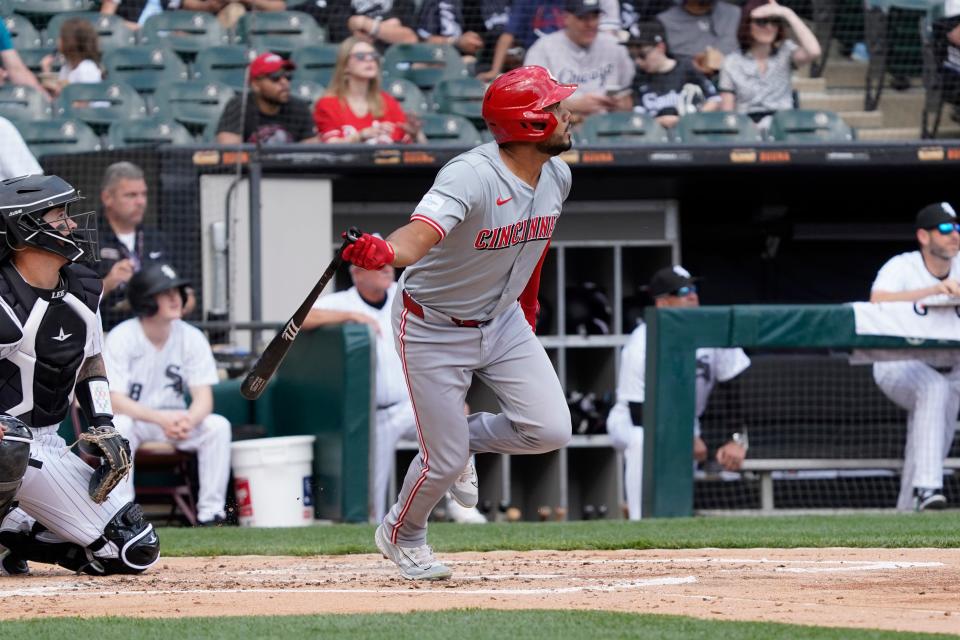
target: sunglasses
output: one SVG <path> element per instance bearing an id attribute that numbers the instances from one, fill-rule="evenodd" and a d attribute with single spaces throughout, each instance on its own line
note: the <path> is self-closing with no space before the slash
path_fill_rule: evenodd
<path id="1" fill-rule="evenodd" d="M 671 293 L 672 296 L 681 297 L 685 297 L 691 294 L 695 294 L 698 290 L 696 285 L 691 284 L 679 288 Z"/>
<path id="2" fill-rule="evenodd" d="M 955 231 L 960 232 L 960 223 L 944 222 L 932 228 L 937 230 L 940 234 L 947 235 L 952 233 Z"/>
<path id="3" fill-rule="evenodd" d="M 777 18 L 752 18 L 751 21 L 754 25 L 762 27 L 769 26 L 775 26 L 779 27 L 782 23 L 781 19 Z"/>
<path id="4" fill-rule="evenodd" d="M 370 61 L 378 62 L 381 57 L 379 53 L 372 51 L 368 52 L 359 52 L 350 54 L 350 57 L 359 62 L 363 62 Z"/>
<path id="5" fill-rule="evenodd" d="M 284 79 L 291 81 L 291 74 L 286 72 L 276 72 L 271 74 L 264 76 L 272 82 L 277 83 Z"/>

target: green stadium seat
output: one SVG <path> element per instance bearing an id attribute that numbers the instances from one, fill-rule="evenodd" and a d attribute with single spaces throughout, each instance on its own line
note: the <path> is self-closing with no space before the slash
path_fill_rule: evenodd
<path id="1" fill-rule="evenodd" d="M 293 82 L 309 81 L 317 83 L 325 86 L 329 84 L 336 62 L 338 45 L 328 44 L 320 44 L 301 48 L 293 52 L 290 59 L 297 65 L 293 75 Z"/>
<path id="2" fill-rule="evenodd" d="M 854 132 L 836 113 L 828 111 L 808 110 L 787 110 L 778 112 L 773 116 L 768 134 L 773 140 L 794 142 L 803 141 L 819 142 L 832 141 L 852 141 L 854 137 Z"/>
<path id="3" fill-rule="evenodd" d="M 145 21 L 140 33 L 140 41 L 141 45 L 157 46 L 165 44 L 182 56 L 192 56 L 209 47 L 225 45 L 229 44 L 229 35 L 215 16 L 211 13 L 179 10 L 169 10 L 152 16 Z"/>
<path id="4" fill-rule="evenodd" d="M 327 86 L 314 82 L 302 81 L 292 83 L 291 88 L 291 95 L 305 101 L 310 105 L 311 111 L 316 101 L 326 93 Z"/>
<path id="5" fill-rule="evenodd" d="M 0 0 L 0 16 L 5 16 L 11 14 L 13 11 L 11 5 L 10 0 Z"/>
<path id="6" fill-rule="evenodd" d="M 176 121 L 158 117 L 141 120 L 119 121 L 110 125 L 107 137 L 108 150 L 134 146 L 169 144 L 191 144 L 195 141 L 189 131 L 181 124 Z"/>
<path id="7" fill-rule="evenodd" d="M 235 94 L 233 89 L 222 83 L 199 81 L 188 81 L 160 85 L 153 96 L 153 114 L 176 121 L 184 125 L 193 133 L 200 133 L 207 124 L 218 120 L 226 104 Z"/>
<path id="8" fill-rule="evenodd" d="M 50 104 L 42 92 L 32 86 L 8 85 L 1 85 L 0 90 L 0 116 L 13 120 L 20 121 L 46 119 L 50 117 L 51 109 Z"/>
<path id="9" fill-rule="evenodd" d="M 44 47 L 56 48 L 56 41 L 64 22 L 71 19 L 78 18 L 84 19 L 91 23 L 97 32 L 100 51 L 105 52 L 116 48 L 134 46 L 136 42 L 136 33 L 126 25 L 122 19 L 115 15 L 105 15 L 98 12 L 72 12 L 59 14 L 52 17 L 46 29 Z"/>
<path id="10" fill-rule="evenodd" d="M 468 118 L 479 130 L 487 127 L 481 115 L 483 98 L 486 90 L 485 84 L 474 78 L 443 79 L 435 86 L 432 95 L 435 112 L 462 116 Z"/>
<path id="11" fill-rule="evenodd" d="M 12 14 L 2 17 L 4 23 L 12 38 L 14 49 L 18 50 L 23 49 L 34 49 L 42 46 L 42 40 L 38 31 L 33 25 L 24 15 Z"/>
<path id="12" fill-rule="evenodd" d="M 423 130 L 429 144 L 451 146 L 471 147 L 481 144 L 482 139 L 479 133 L 471 122 L 462 116 L 427 113 L 421 116 Z"/>
<path id="13" fill-rule="evenodd" d="M 401 78 L 394 79 L 385 79 L 383 83 L 383 89 L 398 101 L 405 113 L 417 115 L 421 115 L 430 111 L 428 102 L 419 87 L 409 80 Z"/>
<path id="14" fill-rule="evenodd" d="M 251 12 L 242 16 L 237 26 L 239 42 L 245 42 L 257 51 L 270 51 L 287 56 L 297 49 L 325 42 L 325 32 L 310 14 L 296 11 L 282 11 L 280 12 Z"/>
<path id="15" fill-rule="evenodd" d="M 410 80 L 422 89 L 430 90 L 441 80 L 467 77 L 468 73 L 457 50 L 449 45 L 423 43 L 393 44 L 386 50 L 382 65 L 384 80 L 401 78 Z"/>
<path id="16" fill-rule="evenodd" d="M 18 122 L 17 127 L 32 153 L 39 158 L 44 155 L 91 151 L 96 151 L 100 149 L 100 141 L 98 135 L 84 122 L 74 119 L 58 119 L 56 120 L 42 120 L 26 122 Z"/>
<path id="17" fill-rule="evenodd" d="M 23 15 L 51 16 L 63 13 L 87 11 L 94 6 L 94 0 L 8 0 L 13 12 Z"/>
<path id="18" fill-rule="evenodd" d="M 749 117 L 743 114 L 728 112 L 702 112 L 688 114 L 680 118 L 675 131 L 676 140 L 681 143 L 698 144 L 731 143 L 729 144 L 757 143 L 763 141 L 760 131 Z"/>
<path id="19" fill-rule="evenodd" d="M 103 64 L 110 79 L 126 83 L 141 93 L 153 93 L 160 84 L 188 80 L 188 74 L 186 65 L 173 50 L 163 46 L 155 47 L 123 47 L 110 51 L 104 56 Z"/>
<path id="20" fill-rule="evenodd" d="M 595 114 L 585 119 L 577 136 L 578 140 L 585 144 L 596 145 L 621 145 L 666 144 L 670 141 L 668 132 L 652 117 L 638 113 L 628 112 L 617 112 L 604 114 Z"/>
<path id="21" fill-rule="evenodd" d="M 220 82 L 238 91 L 243 89 L 249 64 L 256 56 L 256 52 L 242 45 L 226 45 L 205 49 L 199 52 L 193 66 L 196 79 L 208 82 L 213 81 Z"/>
<path id="22" fill-rule="evenodd" d="M 68 85 L 64 88 L 56 104 L 55 112 L 57 117 L 72 118 L 86 122 L 99 132 L 104 130 L 115 121 L 146 118 L 146 108 L 143 98 L 130 86 L 121 82 L 109 81 L 98 83 L 76 83 Z"/>

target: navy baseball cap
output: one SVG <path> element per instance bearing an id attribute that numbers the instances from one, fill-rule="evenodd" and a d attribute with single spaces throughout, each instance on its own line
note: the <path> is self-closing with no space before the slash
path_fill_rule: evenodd
<path id="1" fill-rule="evenodd" d="M 656 20 L 639 23 L 631 28 L 630 35 L 626 43 L 629 46 L 653 46 L 662 43 L 666 43 L 666 31 L 662 24 Z"/>
<path id="2" fill-rule="evenodd" d="M 655 298 L 664 295 L 672 294 L 685 286 L 689 286 L 699 280 L 692 276 L 686 269 L 679 265 L 674 265 L 659 270 L 653 275 L 646 289 L 651 296 Z"/>
<path id="3" fill-rule="evenodd" d="M 952 206 L 946 202 L 940 202 L 927 205 L 920 210 L 916 216 L 915 225 L 915 229 L 932 229 L 945 222 L 957 222 L 957 215 Z"/>
<path id="4" fill-rule="evenodd" d="M 599 0 L 566 0 L 565 5 L 565 10 L 574 15 L 580 17 L 592 13 L 602 13 Z"/>

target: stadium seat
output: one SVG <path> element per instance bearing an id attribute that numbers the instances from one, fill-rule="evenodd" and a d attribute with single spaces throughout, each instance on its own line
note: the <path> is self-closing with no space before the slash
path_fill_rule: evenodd
<path id="1" fill-rule="evenodd" d="M 70 12 L 76 12 L 87 11 L 94 6 L 94 0 L 8 0 L 12 11 L 22 15 L 53 15 Z"/>
<path id="2" fill-rule="evenodd" d="M 395 79 L 385 79 L 383 89 L 399 102 L 404 112 L 416 115 L 420 115 L 429 112 L 429 105 L 420 88 L 412 82 L 401 78 Z"/>
<path id="3" fill-rule="evenodd" d="M 421 43 L 394 44 L 386 50 L 382 65 L 384 79 L 404 78 L 413 82 L 422 89 L 430 90 L 441 80 L 467 77 L 468 73 L 457 50 L 448 45 Z"/>
<path id="4" fill-rule="evenodd" d="M 182 56 L 194 56 L 199 52 L 209 47 L 227 45 L 230 37 L 212 13 L 178 10 L 176 11 L 166 11 L 152 16 L 145 21 L 140 33 L 140 41 L 141 45 L 156 46 L 164 44 Z"/>
<path id="5" fill-rule="evenodd" d="M 9 85 L 1 85 L 0 90 L 0 116 L 13 120 L 21 121 L 50 118 L 51 108 L 45 96 L 37 89 L 31 86 Z"/>
<path id="6" fill-rule="evenodd" d="M 698 144 L 731 143 L 755 143 L 763 141 L 759 130 L 750 118 L 743 114 L 727 112 L 703 112 L 688 114 L 680 118 L 675 131 L 675 136 L 678 142 Z"/>
<path id="7" fill-rule="evenodd" d="M 474 78 L 443 79 L 435 86 L 432 95 L 435 112 L 462 116 L 467 118 L 478 128 L 486 128 L 481 114 L 482 108 L 482 103 L 486 88 L 482 82 Z"/>
<path id="8" fill-rule="evenodd" d="M 23 49 L 34 49 L 42 46 L 42 40 L 37 30 L 25 16 L 16 14 L 12 14 L 3 17 L 4 23 L 12 38 L 14 49 L 18 50 Z"/>
<path id="9" fill-rule="evenodd" d="M 153 115 L 171 119 L 185 125 L 192 133 L 200 133 L 208 123 L 217 121 L 225 106 L 235 94 L 234 90 L 220 82 L 188 81 L 160 85 L 153 96 Z"/>
<path id="10" fill-rule="evenodd" d="M 108 149 L 115 149 L 133 146 L 168 144 L 191 144 L 194 140 L 189 131 L 181 124 L 175 121 L 161 117 L 155 117 L 142 120 L 118 121 L 110 125 L 107 137 Z"/>
<path id="11" fill-rule="evenodd" d="M 291 95 L 305 101 L 310 105 L 311 111 L 316 101 L 326 93 L 327 86 L 314 82 L 302 81 L 300 82 L 295 82 L 291 84 Z"/>
<path id="12" fill-rule="evenodd" d="M 597 145 L 615 145 L 664 144 L 669 142 L 669 133 L 653 118 L 643 114 L 628 112 L 614 112 L 616 113 L 598 114 L 588 117 L 583 123 L 580 131 L 577 135 L 578 140 L 586 144 Z"/>
<path id="13" fill-rule="evenodd" d="M 282 11 L 280 12 L 256 12 L 244 14 L 238 23 L 237 28 L 240 42 L 245 42 L 253 48 L 262 51 L 271 51 L 278 54 L 287 55 L 300 48 L 325 42 L 325 33 L 310 14 L 294 11 Z"/>
<path id="14" fill-rule="evenodd" d="M 0 0 L 0 16 L 5 16 L 11 14 L 13 10 L 10 3 L 10 0 Z"/>
<path id="15" fill-rule="evenodd" d="M 73 118 L 86 122 L 99 132 L 104 130 L 114 122 L 122 120 L 141 119 L 146 117 L 146 108 L 143 98 L 130 86 L 116 81 L 96 83 L 76 83 L 68 85 L 64 88 L 56 104 L 56 117 Z"/>
<path id="16" fill-rule="evenodd" d="M 199 52 L 193 66 L 196 79 L 206 81 L 214 81 L 223 83 L 238 91 L 244 87 L 248 64 L 256 57 L 256 52 L 248 49 L 242 45 L 227 45 L 208 48 Z"/>
<path id="17" fill-rule="evenodd" d="M 153 93 L 160 84 L 188 80 L 188 74 L 186 65 L 173 50 L 163 46 L 155 47 L 123 47 L 110 51 L 104 56 L 103 64 L 110 79 L 127 83 L 140 93 Z"/>
<path id="18" fill-rule="evenodd" d="M 336 61 L 338 46 L 331 44 L 321 44 L 299 48 L 293 52 L 290 59 L 297 65 L 293 75 L 293 82 L 310 81 L 326 86 L 328 85 L 332 76 Z"/>
<path id="19" fill-rule="evenodd" d="M 36 75 L 42 72 L 41 62 L 44 57 L 56 53 L 54 49 L 42 47 L 41 48 L 17 49 L 17 52 L 21 60 L 30 71 Z M 59 58 L 55 56 L 53 65 L 51 71 L 59 71 L 60 65 Z"/>
<path id="20" fill-rule="evenodd" d="M 794 142 L 803 141 L 819 142 L 832 141 L 850 141 L 854 139 L 853 131 L 836 113 L 828 111 L 806 110 L 786 110 L 778 112 L 773 116 L 769 132 L 770 137 L 774 140 Z"/>
<path id="21" fill-rule="evenodd" d="M 56 41 L 64 22 L 71 19 L 78 18 L 84 19 L 91 23 L 97 32 L 100 51 L 105 52 L 116 48 L 136 45 L 136 33 L 126 25 L 122 19 L 115 15 L 105 15 L 98 12 L 71 12 L 58 14 L 52 17 L 46 29 L 44 46 L 50 48 L 56 48 Z"/>
<path id="22" fill-rule="evenodd" d="M 60 119 L 56 120 L 43 120 L 27 122 L 18 122 L 17 127 L 32 153 L 38 158 L 44 155 L 89 151 L 96 151 L 100 149 L 100 140 L 96 133 L 87 125 L 83 122 L 75 119 Z"/>
<path id="23" fill-rule="evenodd" d="M 469 147 L 476 146 L 482 142 L 480 134 L 469 120 L 461 116 L 427 113 L 421 116 L 423 131 L 430 144 Z"/>

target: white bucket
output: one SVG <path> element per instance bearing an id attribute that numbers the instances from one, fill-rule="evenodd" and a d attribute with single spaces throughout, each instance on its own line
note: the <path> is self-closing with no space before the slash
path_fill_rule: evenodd
<path id="1" fill-rule="evenodd" d="M 315 436 L 305 435 L 248 440 L 231 443 L 232 463 L 240 526 L 263 527 L 287 527 L 306 526 L 313 523 L 314 513 L 312 486 L 312 467 Z"/>

